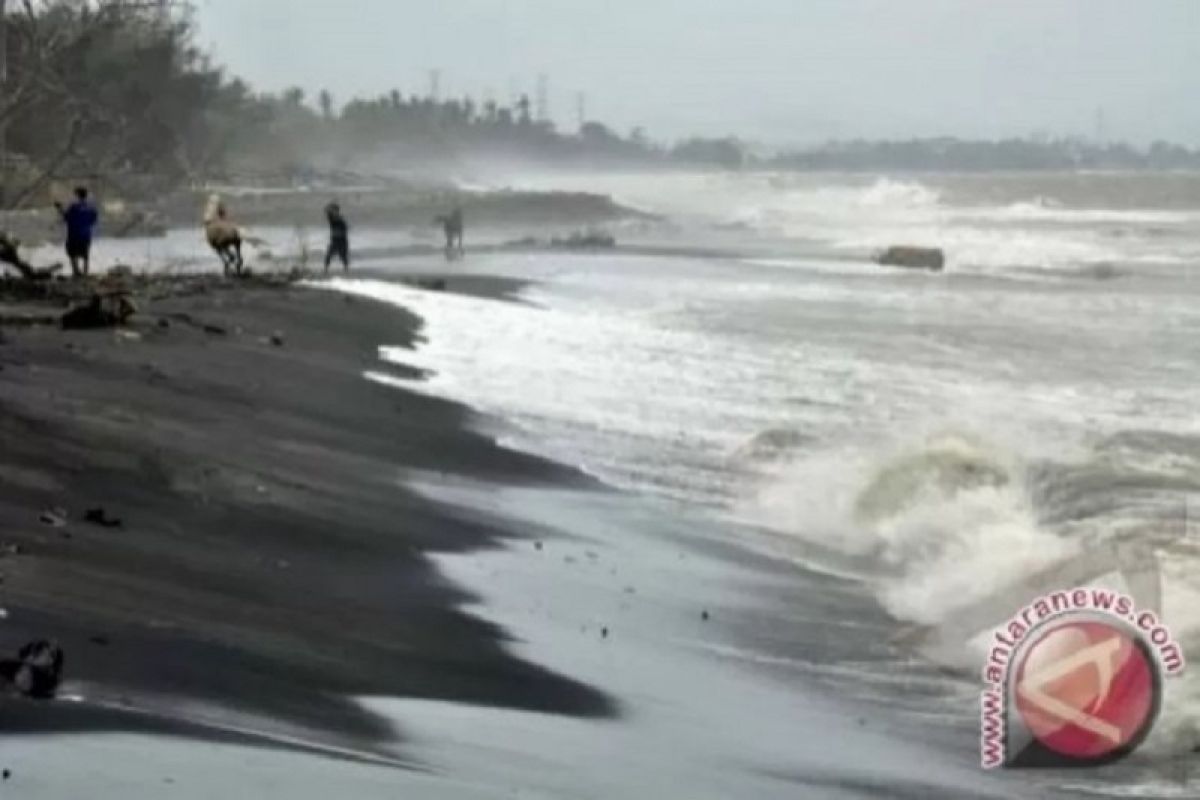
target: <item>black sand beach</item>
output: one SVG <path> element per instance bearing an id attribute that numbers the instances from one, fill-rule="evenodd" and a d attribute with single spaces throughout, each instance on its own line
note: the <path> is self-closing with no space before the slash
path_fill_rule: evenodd
<path id="1" fill-rule="evenodd" d="M 72 332 L 41 326 L 3 329 L 0 357 L 0 529 L 3 533 L 0 651 L 13 653 L 24 641 L 43 637 L 57 639 L 66 651 L 66 693 L 82 695 L 83 705 L 1 699 L 0 712 L 6 733 L 122 729 L 199 733 L 210 723 L 368 751 L 404 734 L 345 698 L 371 695 L 433 698 L 594 717 L 617 713 L 608 696 L 506 654 L 503 632 L 458 610 L 470 598 L 437 576 L 428 554 L 483 547 L 520 533 L 476 514 L 440 507 L 405 490 L 399 479 L 407 468 L 524 484 L 586 486 L 588 478 L 548 462 L 504 449 L 472 430 L 470 412 L 458 406 L 363 380 L 364 369 L 387 370 L 374 353 L 379 343 L 410 344 L 419 334 L 419 319 L 371 302 L 294 286 L 233 288 L 216 281 L 191 294 L 150 301 L 127 329 Z M 446 289 L 500 295 L 514 288 L 505 282 L 474 279 Z M 99 508 L 122 525 L 110 528 L 85 522 L 86 511 Z M 38 520 L 50 508 L 67 512 L 61 529 Z"/>

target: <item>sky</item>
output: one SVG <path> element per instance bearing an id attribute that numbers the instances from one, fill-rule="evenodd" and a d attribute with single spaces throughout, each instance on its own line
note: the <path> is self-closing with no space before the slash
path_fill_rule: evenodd
<path id="1" fill-rule="evenodd" d="M 987 138 L 1015 135 L 1084 135 L 1146 143 L 1157 138 L 1200 145 L 1200 0 L 346 0 L 195 0 L 201 42 L 218 61 L 262 91 L 299 86 L 313 93 L 328 88 L 339 100 L 391 91 L 429 94 L 431 70 L 439 70 L 441 96 L 493 97 L 502 103 L 521 91 L 536 99 L 539 75 L 546 75 L 549 115 L 561 128 L 575 127 L 581 93 L 586 115 L 626 132 L 640 125 L 655 139 L 669 141 L 688 135 L 735 135 L 773 145 L 841 139 L 947 135 Z"/>

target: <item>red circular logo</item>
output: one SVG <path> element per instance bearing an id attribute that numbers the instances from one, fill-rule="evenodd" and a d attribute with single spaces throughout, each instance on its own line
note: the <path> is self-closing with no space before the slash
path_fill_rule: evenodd
<path id="1" fill-rule="evenodd" d="M 1139 744 L 1153 724 L 1159 705 L 1159 676 L 1156 665 L 1141 639 L 1117 624 L 1093 620 L 1074 620 L 1057 624 L 1044 631 L 1026 648 L 1016 674 L 1015 704 L 1030 733 L 1049 750 L 1076 761 L 1097 761 L 1127 753 Z"/>

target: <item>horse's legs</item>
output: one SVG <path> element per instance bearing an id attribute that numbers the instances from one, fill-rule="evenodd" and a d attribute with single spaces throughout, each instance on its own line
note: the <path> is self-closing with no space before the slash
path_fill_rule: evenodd
<path id="1" fill-rule="evenodd" d="M 223 272 L 224 277 L 229 277 L 231 264 L 228 254 L 225 247 L 220 245 L 214 245 L 213 248 L 220 259 L 222 264 Z"/>
<path id="2" fill-rule="evenodd" d="M 233 242 L 232 246 L 235 254 L 236 271 L 239 276 L 243 273 L 245 264 L 242 253 L 242 243 L 240 238 Z"/>

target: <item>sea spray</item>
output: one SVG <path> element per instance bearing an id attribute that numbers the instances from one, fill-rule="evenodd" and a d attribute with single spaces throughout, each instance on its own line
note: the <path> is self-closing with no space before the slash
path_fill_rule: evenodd
<path id="1" fill-rule="evenodd" d="M 741 505 L 740 513 L 794 537 L 815 537 L 821 545 L 852 555 L 869 557 L 876 564 L 872 580 L 879 600 L 899 621 L 936 626 L 959 609 L 999 591 L 1024 575 L 1071 556 L 1077 544 L 1039 526 L 1027 489 L 1022 465 L 1000 451 L 957 432 L 929 437 L 909 447 L 881 452 L 865 446 L 809 453 L 786 465 Z"/>

